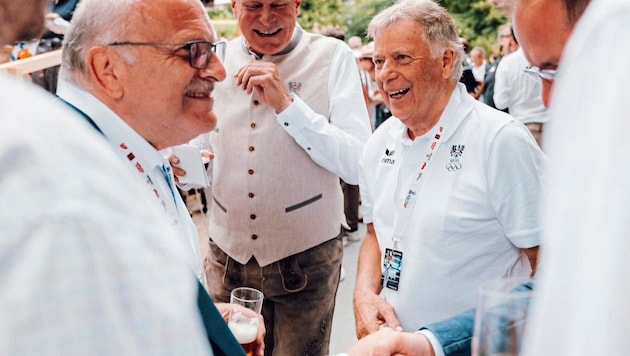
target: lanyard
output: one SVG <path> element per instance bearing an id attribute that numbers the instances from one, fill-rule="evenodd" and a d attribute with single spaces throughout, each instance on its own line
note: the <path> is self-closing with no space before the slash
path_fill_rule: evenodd
<path id="1" fill-rule="evenodd" d="M 132 151 L 131 152 L 125 142 L 121 142 L 118 146 L 124 153 L 124 154 L 132 165 L 136 168 L 137 172 L 145 177 L 146 184 L 149 185 L 156 197 L 161 203 L 164 208 L 167 212 L 166 203 L 161 197 L 150 175 L 146 173 L 142 165 Z M 179 210 L 175 193 L 173 183 L 173 179 L 170 170 L 170 166 L 167 162 L 163 162 L 161 166 L 159 167 L 169 187 L 175 208 L 178 213 Z M 93 120 L 84 112 L 69 102 L 60 97 L 56 97 L 78 113 L 95 129 L 101 134 L 105 136 L 103 132 Z"/>
<path id="2" fill-rule="evenodd" d="M 392 238 L 394 250 L 398 250 L 398 242 L 402 241 L 403 234 L 410 220 L 412 211 L 417 199 L 417 194 L 421 185 L 424 174 L 433 156 L 438 150 L 446 129 L 444 126 L 436 125 L 436 128 L 433 130 L 430 142 L 427 148 L 426 153 L 423 157 L 422 162 L 419 166 L 418 172 L 416 176 L 412 181 L 410 185 L 403 203 L 396 207 L 396 215 L 394 225 L 394 230 Z"/>

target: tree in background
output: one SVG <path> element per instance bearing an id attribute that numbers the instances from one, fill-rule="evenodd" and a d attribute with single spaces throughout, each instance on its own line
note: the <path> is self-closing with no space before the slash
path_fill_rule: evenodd
<path id="1" fill-rule="evenodd" d="M 346 38 L 355 35 L 365 39 L 367 26 L 372 17 L 381 10 L 393 4 L 396 0 L 302 0 L 298 21 L 304 29 L 315 32 L 326 26 L 338 26 L 346 31 Z M 437 2 L 446 8 L 452 16 L 459 31 L 460 36 L 468 39 L 471 48 L 475 46 L 484 47 L 488 53 L 496 53 L 497 28 L 507 21 L 502 10 L 498 7 L 495 0 L 438 0 Z M 209 6 L 208 10 L 211 18 L 221 20 L 233 20 L 231 9 L 229 4 Z M 230 38 L 236 35 L 235 25 L 217 25 L 217 31 L 222 37 Z"/>

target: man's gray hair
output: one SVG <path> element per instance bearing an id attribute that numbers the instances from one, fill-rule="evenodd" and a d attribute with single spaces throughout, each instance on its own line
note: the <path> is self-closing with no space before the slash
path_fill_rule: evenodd
<path id="1" fill-rule="evenodd" d="M 80 78 L 86 78 L 89 74 L 86 61 L 87 52 L 94 46 L 105 45 L 113 42 L 126 40 L 128 35 L 133 31 L 133 21 L 129 21 L 134 15 L 134 9 L 141 0 L 81 0 L 73 15 L 70 28 L 64 36 L 61 71 L 60 76 L 65 79 L 76 83 L 80 82 Z M 122 56 L 128 61 L 133 61 L 134 57 L 130 53 Z"/>
<path id="2" fill-rule="evenodd" d="M 446 49 L 452 49 L 455 55 L 454 58 L 452 78 L 457 80 L 461 77 L 464 58 L 465 58 L 463 48 L 460 42 L 455 25 L 451 17 L 444 8 L 430 0 L 403 0 L 380 12 L 369 23 L 367 32 L 369 38 L 375 38 L 381 30 L 398 21 L 403 20 L 411 20 L 416 22 L 423 30 L 423 38 L 429 46 L 430 51 L 433 58 L 441 57 Z"/>

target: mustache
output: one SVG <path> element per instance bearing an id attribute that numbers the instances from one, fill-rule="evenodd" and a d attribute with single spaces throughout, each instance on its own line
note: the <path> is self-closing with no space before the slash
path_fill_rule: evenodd
<path id="1" fill-rule="evenodd" d="M 203 92 L 211 93 L 213 91 L 214 87 L 214 82 L 203 79 L 198 78 L 194 78 L 186 87 L 185 90 L 185 94 L 187 94 Z"/>

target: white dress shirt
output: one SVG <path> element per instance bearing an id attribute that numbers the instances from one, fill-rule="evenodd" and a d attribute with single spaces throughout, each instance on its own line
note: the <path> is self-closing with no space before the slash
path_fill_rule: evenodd
<path id="1" fill-rule="evenodd" d="M 211 354 L 196 302 L 197 284 L 186 262 L 187 250 L 173 238 L 174 232 L 148 194 L 143 189 L 135 189 L 137 179 L 112 151 L 106 141 L 77 114 L 49 93 L 0 74 L 0 94 L 3 114 L 0 120 L 0 227 L 0 355 L 206 355 Z"/>
<path id="2" fill-rule="evenodd" d="M 162 164 L 168 164 L 163 155 L 152 146 L 109 108 L 88 92 L 69 82 L 59 79 L 57 94 L 86 114 L 93 120 L 113 147 L 114 151 L 127 163 L 136 176 L 139 182 L 137 186 L 151 192 L 167 214 L 167 218 L 179 233 L 178 239 L 189 246 L 189 264 L 197 276 L 202 280 L 201 259 L 199 249 L 199 235 L 185 204 L 176 190 L 172 190 L 161 169 Z M 146 224 L 152 224 L 149 220 Z"/>
<path id="3" fill-rule="evenodd" d="M 495 106 L 501 110 L 508 108 L 511 116 L 524 123 L 536 122 L 537 123 L 544 123 L 548 122 L 548 118 L 547 111 L 543 104 L 541 95 L 542 85 L 539 78 L 534 78 L 523 71 L 529 64 L 525 58 L 523 51 L 519 48 L 518 50 L 506 56 L 500 62 L 495 73 L 494 96 Z"/>

